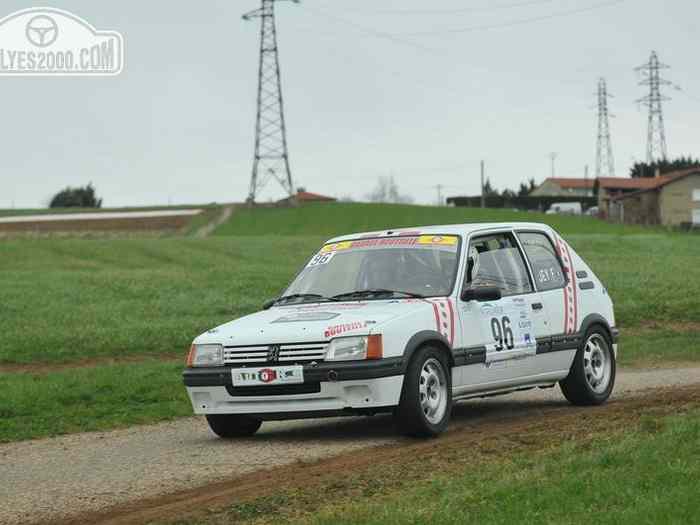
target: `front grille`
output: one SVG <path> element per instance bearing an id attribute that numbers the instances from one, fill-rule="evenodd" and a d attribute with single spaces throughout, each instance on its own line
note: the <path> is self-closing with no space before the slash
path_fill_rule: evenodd
<path id="1" fill-rule="evenodd" d="M 298 343 L 280 344 L 278 359 L 274 362 L 285 363 L 307 363 L 315 361 L 323 361 L 328 347 L 328 342 L 318 342 L 316 343 Z M 224 347 L 224 364 L 270 364 L 268 357 L 271 345 L 258 345 L 254 346 L 230 346 Z"/>
<path id="2" fill-rule="evenodd" d="M 226 386 L 227 391 L 232 397 L 253 396 L 273 396 L 296 395 L 318 393 L 321 391 L 320 383 L 308 383 L 285 385 L 272 385 L 250 386 L 240 387 Z"/>

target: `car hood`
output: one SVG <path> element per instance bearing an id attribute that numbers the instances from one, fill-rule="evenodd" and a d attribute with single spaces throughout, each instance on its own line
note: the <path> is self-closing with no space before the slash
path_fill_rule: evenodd
<path id="1" fill-rule="evenodd" d="M 275 307 L 246 316 L 219 326 L 199 336 L 194 343 L 215 343 L 227 345 L 250 345 L 324 341 L 342 335 L 366 335 L 385 323 L 410 314 L 420 309 L 433 307 L 428 301 L 416 299 L 402 299 L 361 302 L 317 303 L 291 306 Z"/>

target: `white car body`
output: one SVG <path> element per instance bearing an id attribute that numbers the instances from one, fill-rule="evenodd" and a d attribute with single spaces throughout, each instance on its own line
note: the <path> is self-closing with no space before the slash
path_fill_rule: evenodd
<path id="1" fill-rule="evenodd" d="M 594 324 L 606 332 L 615 353 L 617 336 L 612 302 L 603 284 L 573 249 L 550 227 L 532 222 L 435 226 L 355 234 L 329 239 L 328 246 L 348 246 L 370 238 L 389 243 L 393 238 L 458 236 L 458 272 L 450 295 L 425 299 L 405 297 L 337 302 L 314 302 L 272 307 L 216 327 L 194 339 L 194 345 L 222 345 L 223 365 L 186 368 L 184 380 L 195 414 L 246 414 L 265 420 L 339 415 L 364 414 L 392 411 L 400 402 L 406 368 L 412 354 L 423 345 L 430 344 L 444 350 L 450 363 L 452 398 L 456 400 L 537 387 L 548 387 L 567 377 L 586 330 Z M 534 291 L 485 302 L 461 300 L 470 243 L 493 233 L 517 237 Z M 549 278 L 546 269 L 537 273 L 526 256 L 521 237 L 528 233 L 545 235 L 557 252 L 565 285 L 544 291 Z M 381 335 L 383 353 L 381 359 L 356 361 L 326 361 L 329 342 L 337 337 Z M 303 382 L 286 384 L 273 381 L 266 383 L 268 370 L 282 369 L 296 365 L 303 373 Z M 492 323 L 508 316 L 512 347 L 498 349 Z M 234 377 L 246 379 L 246 369 L 253 373 L 251 386 L 233 386 Z"/>

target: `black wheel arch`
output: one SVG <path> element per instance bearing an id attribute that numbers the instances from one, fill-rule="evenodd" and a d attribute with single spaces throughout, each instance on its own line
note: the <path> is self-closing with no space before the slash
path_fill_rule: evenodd
<path id="1" fill-rule="evenodd" d="M 408 341 L 405 347 L 403 358 L 403 372 L 405 373 L 413 355 L 417 350 L 427 345 L 432 345 L 443 350 L 448 361 L 450 368 L 454 367 L 455 363 L 451 345 L 445 336 L 436 331 L 430 330 L 424 330 L 414 334 Z"/>
<path id="2" fill-rule="evenodd" d="M 610 343 L 617 343 L 617 329 L 611 327 L 606 319 L 599 314 L 592 313 L 588 315 L 582 320 L 580 330 L 581 337 L 583 337 L 592 326 L 597 325 L 601 326 L 604 329 Z"/>

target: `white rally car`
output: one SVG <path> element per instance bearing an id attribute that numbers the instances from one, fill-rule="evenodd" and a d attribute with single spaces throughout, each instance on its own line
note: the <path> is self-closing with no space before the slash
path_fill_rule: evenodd
<path id="1" fill-rule="evenodd" d="M 577 405 L 601 404 L 610 396 L 615 380 L 618 331 L 615 327 L 613 304 L 603 284 L 571 247 L 551 227 L 533 222 L 436 226 L 358 234 L 332 238 L 312 257 L 279 298 L 266 304 L 264 310 L 214 328 L 194 339 L 183 379 L 196 414 L 205 414 L 211 429 L 221 437 L 251 436 L 265 420 L 393 412 L 400 430 L 411 435 L 433 436 L 446 429 L 454 400 L 560 385 L 566 399 Z"/>

